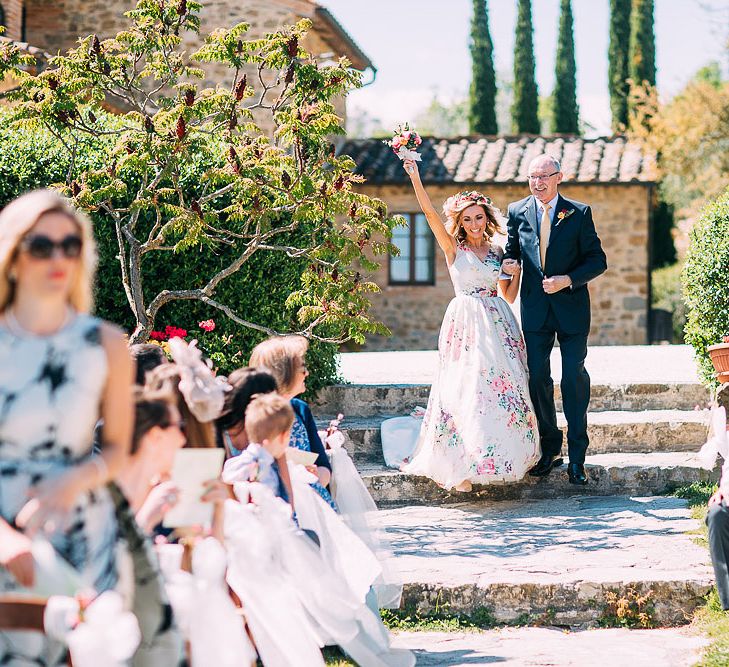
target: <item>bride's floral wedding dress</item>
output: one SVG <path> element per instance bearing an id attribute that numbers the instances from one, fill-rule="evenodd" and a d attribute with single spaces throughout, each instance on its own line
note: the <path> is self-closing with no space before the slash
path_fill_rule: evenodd
<path id="1" fill-rule="evenodd" d="M 449 489 L 467 480 L 479 484 L 520 480 L 540 457 L 538 428 L 528 391 L 525 345 L 518 325 L 508 304 L 496 294 L 503 250 L 493 245 L 483 262 L 469 247 L 459 246 L 449 271 L 456 295 L 446 311 L 439 338 L 439 363 L 414 454 L 402 470 L 411 474 L 426 476 Z"/>

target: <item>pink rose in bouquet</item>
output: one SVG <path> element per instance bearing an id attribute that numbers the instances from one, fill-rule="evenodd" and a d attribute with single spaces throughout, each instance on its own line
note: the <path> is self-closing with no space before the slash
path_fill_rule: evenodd
<path id="1" fill-rule="evenodd" d="M 393 139 L 385 142 L 401 160 L 411 159 L 412 160 L 421 161 L 421 157 L 416 150 L 422 143 L 422 139 L 415 130 L 412 130 L 407 123 L 399 126 L 395 129 Z"/>

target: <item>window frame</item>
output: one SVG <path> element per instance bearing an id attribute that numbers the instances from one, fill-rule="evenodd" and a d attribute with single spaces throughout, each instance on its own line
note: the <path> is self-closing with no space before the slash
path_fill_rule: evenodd
<path id="1" fill-rule="evenodd" d="M 425 238 L 428 238 L 430 245 L 430 257 L 420 259 L 429 259 L 430 267 L 430 278 L 427 280 L 416 280 L 416 274 L 415 263 L 417 258 L 415 252 L 417 239 L 415 218 L 419 215 L 424 216 L 423 212 L 405 212 L 396 214 L 406 218 L 408 224 L 409 254 L 409 276 L 408 280 L 394 280 L 392 276 L 392 265 L 393 259 L 398 259 L 390 255 L 388 258 L 388 286 L 400 287 L 404 286 L 419 287 L 435 286 L 436 282 L 435 239 L 434 235 L 428 226 L 429 235 Z"/>

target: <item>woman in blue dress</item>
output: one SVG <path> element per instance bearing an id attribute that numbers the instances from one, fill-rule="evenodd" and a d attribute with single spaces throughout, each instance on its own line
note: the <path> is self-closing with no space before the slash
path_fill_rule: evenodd
<path id="1" fill-rule="evenodd" d="M 309 343 L 303 336 L 291 335 L 272 337 L 257 345 L 252 352 L 249 365 L 256 368 L 268 370 L 276 380 L 279 393 L 290 400 L 296 416 L 291 433 L 290 446 L 317 454 L 317 461 L 307 469 L 317 477 L 318 481 L 311 483 L 312 488 L 334 509 L 338 509 L 328 489 L 331 478 L 331 464 L 317 430 L 313 416 L 307 403 L 295 397 L 305 392 L 308 373 L 305 358 Z"/>

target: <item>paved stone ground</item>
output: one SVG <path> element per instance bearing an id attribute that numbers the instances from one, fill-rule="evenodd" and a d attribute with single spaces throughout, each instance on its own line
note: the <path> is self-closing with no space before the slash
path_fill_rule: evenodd
<path id="1" fill-rule="evenodd" d="M 551 583 L 580 580 L 603 582 L 647 579 L 662 580 L 711 577 L 707 550 L 693 542 L 686 533 L 699 527 L 682 500 L 671 496 L 642 498 L 581 496 L 572 498 L 526 502 L 503 502 L 486 505 L 415 506 L 378 511 L 378 524 L 385 526 L 406 582 L 445 583 L 449 585 L 536 582 Z"/>
<path id="2" fill-rule="evenodd" d="M 652 346 L 594 346 L 589 348 L 586 365 L 594 384 L 657 383 L 687 383 L 698 382 L 692 348 L 684 345 Z M 346 382 L 373 384 L 431 383 L 437 360 L 437 351 L 400 351 L 395 352 L 373 352 L 345 353 L 340 356 L 340 370 Z M 558 350 L 554 350 L 552 358 L 553 377 L 557 382 L 561 376 L 561 363 Z"/>
<path id="3" fill-rule="evenodd" d="M 640 630 L 608 629 L 566 633 L 558 629 L 544 628 L 507 628 L 499 630 L 476 633 L 397 633 L 393 644 L 400 648 L 410 648 L 416 652 L 418 666 L 450 666 L 501 665 L 508 667 L 604 667 L 686 667 L 695 663 L 702 648 L 708 641 L 691 633 L 690 629 Z"/>

